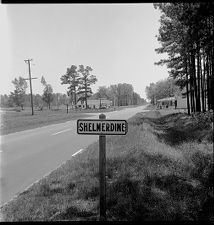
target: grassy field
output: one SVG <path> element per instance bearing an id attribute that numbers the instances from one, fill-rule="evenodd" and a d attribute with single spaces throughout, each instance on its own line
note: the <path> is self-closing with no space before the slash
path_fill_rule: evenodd
<path id="1" fill-rule="evenodd" d="M 152 111 L 145 113 L 139 113 L 128 121 L 129 125 L 129 130 L 126 136 L 108 136 L 106 152 L 107 162 L 107 220 L 111 221 L 162 220 L 214 220 L 213 213 L 213 140 L 212 127 L 210 121 L 210 115 L 193 117 L 183 113 L 169 114 L 163 111 Z M 1 212 L 3 216 L 3 221 L 58 221 L 99 220 L 99 182 L 98 159 L 98 143 L 93 143 L 85 151 L 69 160 L 61 167 L 29 188 L 15 199 L 2 207 Z"/>
<path id="2" fill-rule="evenodd" d="M 5 135 L 11 133 L 35 128 L 52 124 L 57 123 L 65 122 L 71 120 L 80 118 L 88 116 L 87 114 L 71 112 L 67 114 L 66 110 L 51 110 L 35 111 L 33 116 L 31 115 L 31 111 L 29 110 L 24 110 L 19 112 L 13 111 L 2 112 L 1 115 L 1 126 L 0 131 L 1 135 Z"/>
<path id="3" fill-rule="evenodd" d="M 51 110 L 47 109 L 43 109 L 43 111 L 40 111 L 35 109 L 34 111 L 34 115 L 32 117 L 32 113 L 31 108 L 25 108 L 24 110 L 14 109 L 15 108 L 7 109 L 2 109 L 1 114 L 1 122 L 0 133 L 1 135 L 5 135 L 10 133 L 31 129 L 56 123 L 60 123 L 81 118 L 90 116 L 90 115 L 86 113 L 102 113 L 117 110 L 122 110 L 123 108 L 127 108 L 127 106 L 126 106 L 124 107 L 116 107 L 107 109 L 91 110 L 90 109 L 84 110 L 77 110 L 77 111 L 69 109 L 69 113 L 67 113 L 67 111 L 66 107 L 58 109 L 57 111 L 57 108 Z M 135 106 L 128 106 L 129 107 L 137 107 Z"/>

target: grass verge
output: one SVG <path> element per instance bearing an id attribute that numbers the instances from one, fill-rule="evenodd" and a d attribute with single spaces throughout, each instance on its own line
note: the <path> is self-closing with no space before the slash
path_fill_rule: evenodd
<path id="1" fill-rule="evenodd" d="M 129 131 L 126 136 L 108 136 L 106 152 L 107 162 L 107 220 L 112 221 L 121 220 L 125 221 L 146 220 L 213 220 L 213 143 L 209 136 L 212 131 L 209 119 L 203 121 L 204 126 L 200 128 L 203 134 L 199 141 L 197 127 L 201 121 L 197 118 L 192 118 L 183 113 L 179 113 L 163 116 L 157 111 L 151 111 L 146 113 L 140 113 L 129 120 Z M 93 143 L 85 151 L 68 161 L 62 166 L 21 194 L 17 198 L 5 205 L 1 209 L 4 221 L 31 221 L 98 220 L 99 196 L 98 143 Z M 176 139 L 174 133 L 179 130 L 180 140 Z M 175 141 L 169 142 L 170 138 Z M 181 135 L 182 131 L 186 135 Z"/>

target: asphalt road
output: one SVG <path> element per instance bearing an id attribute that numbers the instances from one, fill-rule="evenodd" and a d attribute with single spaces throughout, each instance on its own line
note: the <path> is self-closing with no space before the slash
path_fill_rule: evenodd
<path id="1" fill-rule="evenodd" d="M 72 120 L 64 123 L 56 124 L 30 130 L 23 131 L 1 136 L 1 151 L 0 149 L 1 171 L 0 183 L 1 191 L 1 205 L 4 204 L 12 199 L 19 193 L 26 189 L 33 183 L 37 181 L 58 167 L 67 160 L 79 152 L 93 142 L 98 140 L 98 135 L 78 135 L 77 133 L 76 120 Z M 107 119 L 127 119 L 139 112 L 144 111 L 145 106 L 140 106 L 135 108 L 128 108 L 123 110 L 105 113 Z M 99 119 L 99 113 L 93 113 L 93 116 L 90 116 L 89 119 Z"/>

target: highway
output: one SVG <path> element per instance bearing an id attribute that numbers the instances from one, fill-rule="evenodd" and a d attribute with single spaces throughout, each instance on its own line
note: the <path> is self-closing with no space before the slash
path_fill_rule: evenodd
<path id="1" fill-rule="evenodd" d="M 84 149 L 90 144 L 98 140 L 98 135 L 78 135 L 77 133 L 76 120 L 72 120 L 67 122 L 42 127 L 1 136 L 1 148 L 0 152 L 1 160 L 1 175 L 0 179 L 1 195 L 1 205 L 4 204 L 12 199 L 19 193 L 23 191 L 31 185 L 58 167 L 67 160 L 68 160 L 77 153 L 81 153 L 82 149 Z M 127 119 L 139 112 L 145 111 L 145 106 L 140 106 L 135 108 L 128 108 L 117 111 L 105 113 L 107 119 Z M 94 113 L 87 119 L 98 119 L 100 113 Z"/>

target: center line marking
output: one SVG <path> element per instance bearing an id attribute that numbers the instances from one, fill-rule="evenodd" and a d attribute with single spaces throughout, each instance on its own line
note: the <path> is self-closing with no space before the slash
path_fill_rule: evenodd
<path id="1" fill-rule="evenodd" d="M 67 130 L 60 131 L 56 133 L 52 134 L 52 136 L 55 135 L 68 131 L 73 129 L 71 128 L 69 129 L 65 129 Z"/>

